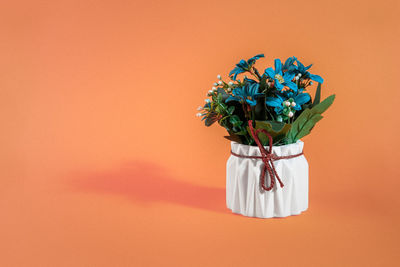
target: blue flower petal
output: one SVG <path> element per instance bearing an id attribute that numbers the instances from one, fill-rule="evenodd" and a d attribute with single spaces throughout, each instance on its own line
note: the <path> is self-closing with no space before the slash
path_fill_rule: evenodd
<path id="1" fill-rule="evenodd" d="M 287 82 L 292 81 L 295 75 L 294 73 L 285 72 L 283 76 L 284 81 Z"/>
<path id="2" fill-rule="evenodd" d="M 244 97 L 245 95 L 244 88 L 242 87 L 237 88 L 233 89 L 232 94 L 235 96 Z"/>
<path id="3" fill-rule="evenodd" d="M 225 101 L 225 103 L 232 101 L 240 101 L 241 99 L 237 97 L 233 96 L 229 96 Z"/>
<path id="4" fill-rule="evenodd" d="M 283 103 L 282 99 L 273 97 L 267 97 L 266 100 L 266 105 L 273 107 L 277 107 L 282 106 L 282 101 Z"/>
<path id="5" fill-rule="evenodd" d="M 287 70 L 292 66 L 296 59 L 296 57 L 292 56 L 294 57 L 289 57 L 285 62 L 283 66 L 283 70 Z"/>
<path id="6" fill-rule="evenodd" d="M 310 79 L 317 82 L 322 84 L 324 80 L 323 79 L 323 78 L 318 75 L 310 74 Z"/>
<path id="7" fill-rule="evenodd" d="M 246 99 L 246 101 L 249 105 L 254 106 L 255 106 L 257 102 L 254 100 Z"/>
<path id="8" fill-rule="evenodd" d="M 233 75 L 237 70 L 239 68 L 235 67 L 234 69 L 230 71 L 229 76 Z"/>
<path id="9" fill-rule="evenodd" d="M 280 59 L 275 59 L 275 73 L 278 74 L 282 75 L 282 64 Z"/>
<path id="10" fill-rule="evenodd" d="M 283 110 L 283 108 L 281 104 L 280 106 L 276 107 L 275 107 L 274 111 L 275 109 L 276 114 L 281 114 Z"/>
<path id="11" fill-rule="evenodd" d="M 296 103 L 296 104 L 293 108 L 298 111 L 301 110 L 301 106 Z"/>
<path id="12" fill-rule="evenodd" d="M 257 54 L 257 55 L 253 57 L 253 59 L 257 59 L 256 60 L 260 58 L 263 58 L 264 56 L 264 54 Z"/>
<path id="13" fill-rule="evenodd" d="M 236 80 L 237 75 L 246 71 L 238 67 L 235 68 L 235 69 L 230 72 L 229 76 L 231 76 L 233 73 L 234 75 L 232 78 L 232 80 Z"/>
<path id="14" fill-rule="evenodd" d="M 251 83 L 250 84 L 256 83 L 258 82 L 254 80 L 246 77 L 244 79 L 245 82 Z"/>
<path id="15" fill-rule="evenodd" d="M 264 57 L 264 54 L 259 54 L 251 58 L 247 61 L 248 65 L 253 65 L 257 59 L 258 60 L 260 58 Z"/>
<path id="16" fill-rule="evenodd" d="M 274 78 L 275 74 L 275 70 L 274 72 L 273 68 L 269 67 L 270 68 L 265 69 L 265 73 L 268 77 L 273 78 Z"/>
<path id="17" fill-rule="evenodd" d="M 279 82 L 276 78 L 275 81 L 275 88 L 279 90 L 280 90 L 284 88 L 284 85 L 280 83 Z"/>
<path id="18" fill-rule="evenodd" d="M 253 95 L 258 93 L 259 85 L 258 83 L 252 83 L 254 84 L 250 84 L 248 88 L 249 88 L 249 92 L 252 96 Z"/>
<path id="19" fill-rule="evenodd" d="M 302 93 L 298 95 L 294 98 L 294 100 L 296 103 L 297 104 L 302 105 L 308 102 L 311 98 L 309 94 L 307 93 Z"/>
<path id="20" fill-rule="evenodd" d="M 287 72 L 291 74 L 296 75 L 298 72 L 298 67 L 294 65 L 290 65 L 287 69 Z"/>
<path id="21" fill-rule="evenodd" d="M 285 81 L 284 84 L 285 85 L 291 89 L 297 92 L 298 88 L 296 84 L 293 82 L 289 81 Z"/>
<path id="22" fill-rule="evenodd" d="M 237 64 L 238 67 L 243 68 L 247 68 L 248 66 L 247 62 L 246 61 L 242 59 L 243 60 L 239 60 L 241 61 Z"/>
<path id="23" fill-rule="evenodd" d="M 298 60 L 296 60 L 298 67 L 299 72 L 303 74 L 306 70 L 304 65 Z"/>

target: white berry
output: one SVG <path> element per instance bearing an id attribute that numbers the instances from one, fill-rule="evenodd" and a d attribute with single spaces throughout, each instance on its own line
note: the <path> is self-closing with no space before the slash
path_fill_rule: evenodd
<path id="1" fill-rule="evenodd" d="M 291 110 L 288 114 L 288 117 L 291 117 L 289 118 L 293 117 L 294 114 Z"/>
<path id="2" fill-rule="evenodd" d="M 301 77 L 303 75 L 300 73 L 299 72 L 298 77 Z"/>
<path id="3" fill-rule="evenodd" d="M 290 102 L 289 101 L 285 101 L 284 104 L 285 106 L 289 107 L 290 106 Z"/>
<path id="4" fill-rule="evenodd" d="M 214 86 L 218 86 L 218 83 L 214 82 L 216 83 L 213 83 Z"/>
<path id="5" fill-rule="evenodd" d="M 232 82 L 227 83 L 231 86 L 235 83 Z"/>
<path id="6" fill-rule="evenodd" d="M 196 115 L 197 117 L 201 117 L 202 115 L 202 113 L 197 113 Z"/>
<path id="7" fill-rule="evenodd" d="M 296 105 L 295 101 L 294 103 L 293 101 L 291 104 L 292 107 L 295 107 Z"/>
<path id="8" fill-rule="evenodd" d="M 211 102 L 210 99 L 205 99 L 206 104 L 207 103 L 210 103 Z"/>
<path id="9" fill-rule="evenodd" d="M 218 81 L 218 84 L 221 85 L 224 83 L 222 81 Z"/>
<path id="10" fill-rule="evenodd" d="M 221 75 L 217 75 L 217 79 L 220 80 L 221 80 Z"/>
<path id="11" fill-rule="evenodd" d="M 203 108 L 204 107 L 200 106 L 196 109 L 199 111 L 203 109 Z"/>

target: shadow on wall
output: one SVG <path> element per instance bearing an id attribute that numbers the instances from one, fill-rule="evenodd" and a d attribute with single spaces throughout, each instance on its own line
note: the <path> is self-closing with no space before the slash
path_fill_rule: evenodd
<path id="1" fill-rule="evenodd" d="M 165 202 L 217 212 L 228 213 L 225 202 L 225 189 L 191 184 L 184 181 L 174 179 L 169 175 L 167 171 L 156 164 L 148 162 L 135 161 L 125 165 L 115 171 L 81 176 L 79 179 L 74 180 L 74 186 L 86 192 L 95 192 L 118 195 L 127 197 L 136 202 L 144 204 L 152 202 Z"/>

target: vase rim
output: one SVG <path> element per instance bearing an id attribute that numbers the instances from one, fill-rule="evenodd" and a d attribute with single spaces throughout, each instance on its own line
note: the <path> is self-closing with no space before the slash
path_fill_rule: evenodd
<path id="1" fill-rule="evenodd" d="M 297 140 L 296 143 L 293 143 L 284 145 L 276 146 L 271 146 L 274 148 L 283 148 L 288 147 L 294 145 L 303 144 L 305 143 L 301 140 Z M 258 147 L 255 145 L 256 146 L 242 144 L 235 141 L 231 141 L 231 143 L 246 147 Z M 263 147 L 268 147 L 268 145 L 267 145 Z"/>

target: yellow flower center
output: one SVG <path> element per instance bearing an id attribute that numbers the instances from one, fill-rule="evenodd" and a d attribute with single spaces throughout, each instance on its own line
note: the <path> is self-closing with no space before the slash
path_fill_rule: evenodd
<path id="1" fill-rule="evenodd" d="M 283 83 L 284 81 L 283 77 L 281 76 L 282 75 L 276 74 L 274 78 L 278 80 L 280 82 L 278 83 Z"/>

